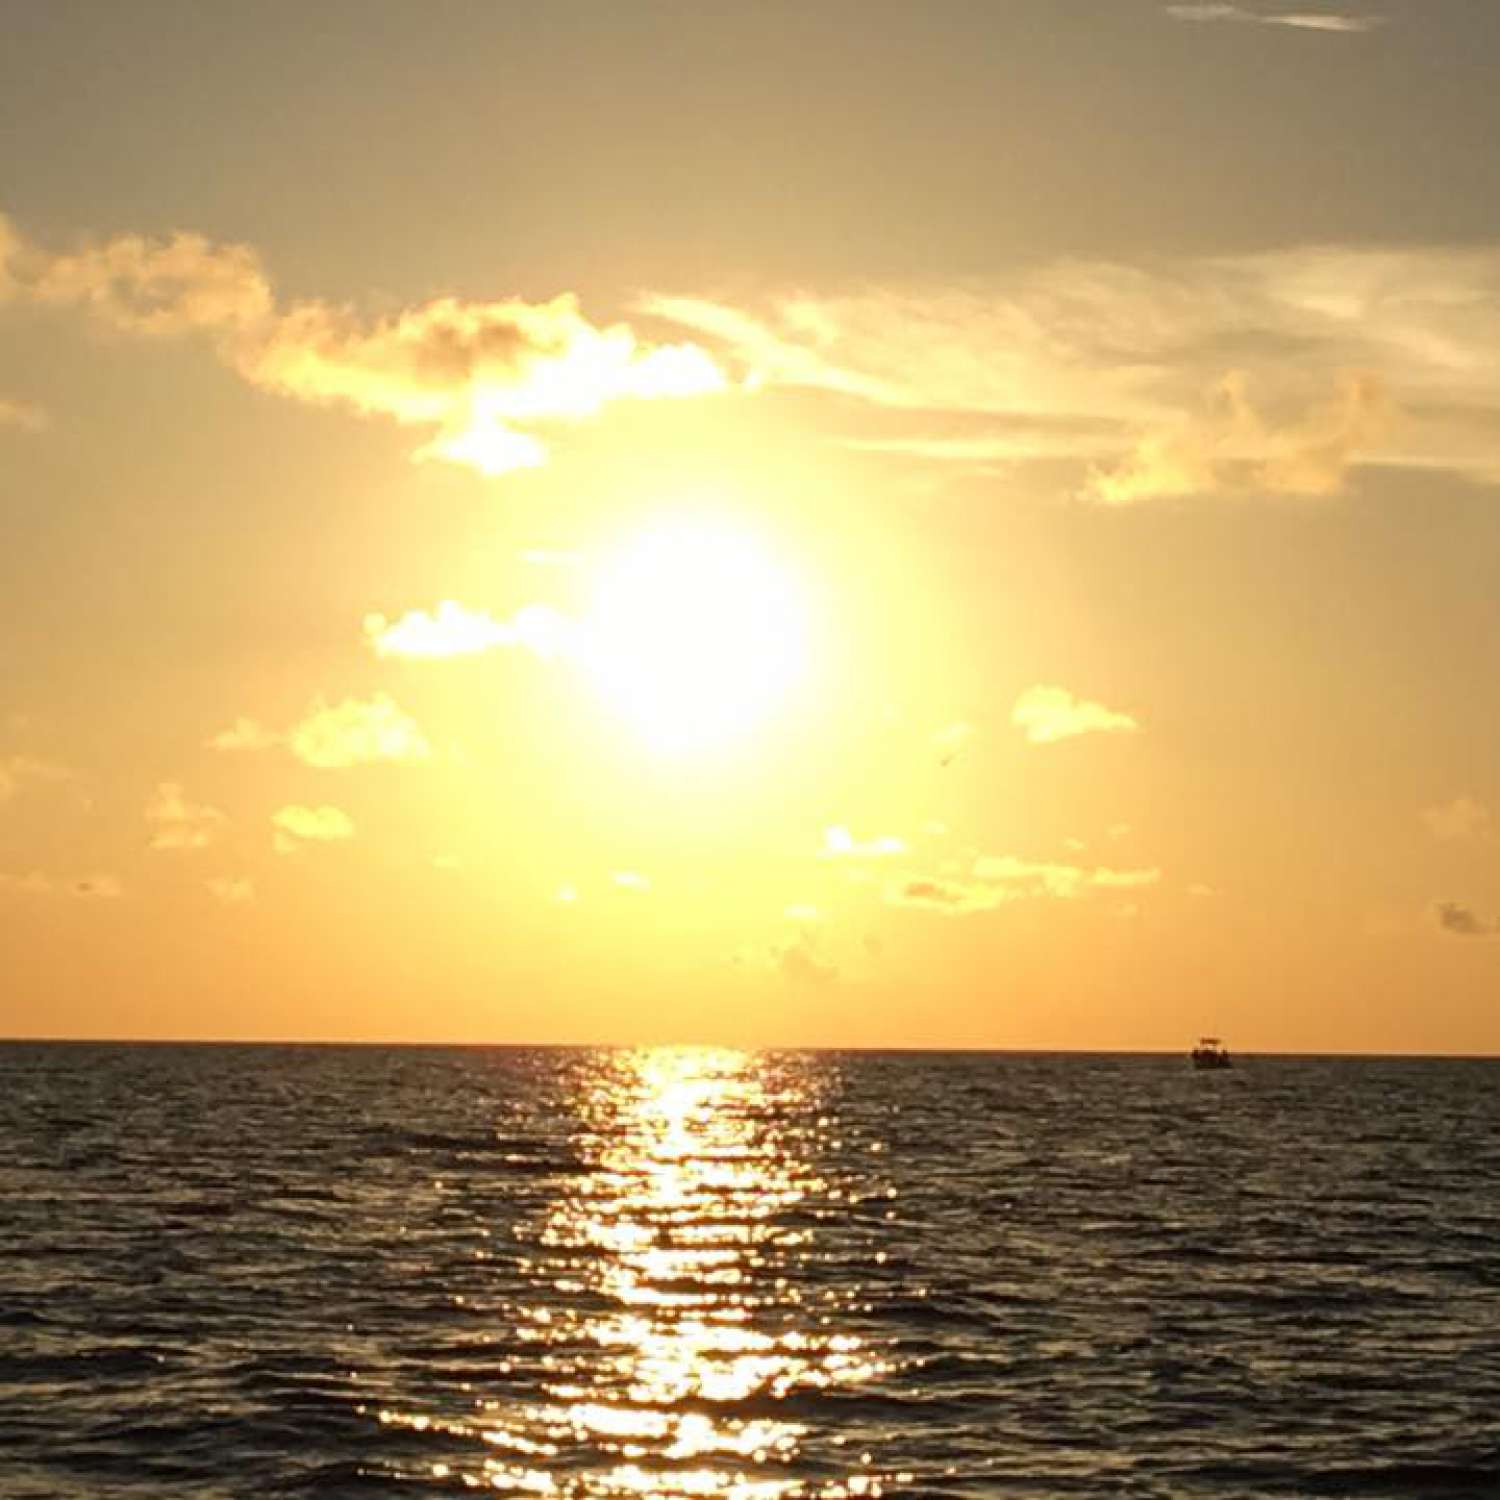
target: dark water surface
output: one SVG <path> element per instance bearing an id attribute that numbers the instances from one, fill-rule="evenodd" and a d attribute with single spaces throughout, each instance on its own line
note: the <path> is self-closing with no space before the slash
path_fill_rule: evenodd
<path id="1" fill-rule="evenodd" d="M 1500 1063 L 1251 1058 L 1230 1074 L 1193 1074 L 1179 1058 L 48 1045 L 0 1045 L 0 1497 L 503 1495 L 576 1497 L 991 1496 L 1500 1496 Z"/>

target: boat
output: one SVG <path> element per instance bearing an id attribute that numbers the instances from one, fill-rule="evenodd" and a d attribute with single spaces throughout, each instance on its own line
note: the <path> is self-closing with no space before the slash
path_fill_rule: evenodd
<path id="1" fill-rule="evenodd" d="M 1218 1070 L 1231 1068 L 1232 1064 L 1229 1052 L 1221 1040 L 1217 1037 L 1203 1036 L 1189 1054 L 1193 1065 L 1196 1070 Z"/>

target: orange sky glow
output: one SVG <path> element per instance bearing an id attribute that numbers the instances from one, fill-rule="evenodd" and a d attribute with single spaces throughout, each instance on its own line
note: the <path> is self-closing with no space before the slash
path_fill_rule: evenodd
<path id="1" fill-rule="evenodd" d="M 0 604 L 7 644 L 0 684 L 0 1036 L 1178 1049 L 1207 1030 L 1245 1051 L 1500 1052 L 1500 364 L 1500 217 L 1487 190 L 1500 113 L 1482 58 L 1500 42 L 1500 11 L 1449 4 L 871 3 L 456 5 L 440 38 L 413 8 L 379 1 L 302 9 L 30 8 L 0 63 L 0 109 L 17 166 L 0 185 Z"/>

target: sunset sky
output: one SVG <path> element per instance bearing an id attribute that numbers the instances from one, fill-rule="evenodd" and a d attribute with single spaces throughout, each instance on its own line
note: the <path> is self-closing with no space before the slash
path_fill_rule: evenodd
<path id="1" fill-rule="evenodd" d="M 1240 1050 L 1500 1052 L 1500 7 L 1485 0 L 811 0 L 257 4 L 0 0 L 0 956 L 0 1035 L 1183 1049 L 1208 1031 Z"/>

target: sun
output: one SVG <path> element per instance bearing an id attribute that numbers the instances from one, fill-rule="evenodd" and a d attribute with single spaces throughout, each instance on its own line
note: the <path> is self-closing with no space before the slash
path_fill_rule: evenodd
<path id="1" fill-rule="evenodd" d="M 588 665 L 603 696 L 655 750 L 675 755 L 711 750 L 744 738 L 773 712 L 805 672 L 807 660 L 806 607 L 793 575 L 756 534 L 730 524 L 692 519 L 671 521 L 640 534 L 603 562 L 596 574 L 592 605 L 585 632 Z"/>

